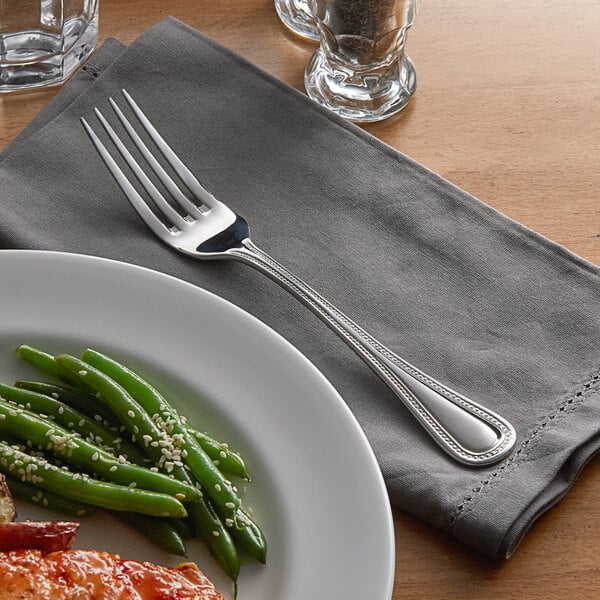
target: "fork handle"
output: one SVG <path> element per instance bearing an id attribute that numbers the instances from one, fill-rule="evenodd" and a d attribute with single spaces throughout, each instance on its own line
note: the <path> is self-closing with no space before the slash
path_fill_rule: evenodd
<path id="1" fill-rule="evenodd" d="M 434 379 L 401 358 L 370 335 L 298 277 L 261 250 L 249 239 L 244 239 L 241 247 L 228 250 L 230 257 L 241 261 L 264 273 L 294 295 L 341 337 L 392 390 L 403 402 L 430 435 L 448 455 L 461 463 L 472 466 L 481 466 L 499 461 L 510 452 L 516 441 L 515 431 L 510 423 L 492 411 L 472 401 Z"/>

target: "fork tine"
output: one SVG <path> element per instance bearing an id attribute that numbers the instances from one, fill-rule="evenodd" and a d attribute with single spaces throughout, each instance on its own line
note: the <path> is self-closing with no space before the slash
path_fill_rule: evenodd
<path id="1" fill-rule="evenodd" d="M 142 155 L 156 175 L 165 187 L 171 194 L 174 200 L 189 214 L 193 216 L 199 216 L 203 213 L 199 208 L 184 195 L 181 190 L 152 154 L 146 145 L 112 97 L 108 99 L 114 111 L 132 140 L 135 144 Z"/>
<path id="2" fill-rule="evenodd" d="M 144 172 L 98 108 L 94 108 L 94 112 L 111 139 L 127 163 L 157 206 L 167 218 L 179 229 L 183 229 L 188 223 L 168 202 Z"/>
<path id="3" fill-rule="evenodd" d="M 154 213 L 148 206 L 127 178 L 123 172 L 94 131 L 85 119 L 81 117 L 81 121 L 93 144 L 104 161 L 113 176 L 132 205 L 146 224 L 158 237 L 164 241 L 168 241 L 173 234 L 167 227 Z"/>
<path id="4" fill-rule="evenodd" d="M 210 209 L 216 205 L 218 201 L 208 192 L 168 145 L 149 120 L 126 90 L 124 88 L 122 92 L 128 103 L 147 132 L 167 160 L 189 190 Z"/>

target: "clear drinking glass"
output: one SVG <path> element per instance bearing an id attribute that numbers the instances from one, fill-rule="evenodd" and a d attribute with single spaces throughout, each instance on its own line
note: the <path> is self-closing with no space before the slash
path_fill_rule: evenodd
<path id="1" fill-rule="evenodd" d="M 12 91 L 41 86 L 60 84 L 72 74 L 87 58 L 96 46 L 98 38 L 98 0 L 0 0 L 0 92 Z"/>
<path id="2" fill-rule="evenodd" d="M 384 119 L 400 111 L 411 99 L 416 88 L 416 74 L 413 63 L 404 51 L 408 30 L 413 24 L 418 7 L 418 0 L 310 0 L 310 7 L 315 15 L 320 36 L 320 45 L 308 63 L 305 73 L 305 88 L 310 97 L 343 117 L 356 122 L 366 122 Z"/>
<path id="3" fill-rule="evenodd" d="M 280 19 L 289 30 L 298 35 L 305 38 L 319 41 L 319 34 L 314 17 L 310 9 L 308 0 L 275 0 L 275 9 Z"/>

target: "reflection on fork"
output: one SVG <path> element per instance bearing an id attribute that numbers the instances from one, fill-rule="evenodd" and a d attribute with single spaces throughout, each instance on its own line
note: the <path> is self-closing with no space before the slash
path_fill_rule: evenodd
<path id="1" fill-rule="evenodd" d="M 512 425 L 497 414 L 442 384 L 395 354 L 370 335 L 299 278 L 261 250 L 251 241 L 247 222 L 206 190 L 167 144 L 129 94 L 123 89 L 124 97 L 138 122 L 171 167 L 181 183 L 176 183 L 157 160 L 113 98 L 108 99 L 118 119 L 149 168 L 171 197 L 169 202 L 148 176 L 101 112 L 96 108 L 95 113 L 118 152 L 138 179 L 155 208 L 151 208 L 127 177 L 86 120 L 81 120 L 93 143 L 115 179 L 143 220 L 162 241 L 180 252 L 202 260 L 238 260 L 264 273 L 298 298 L 350 346 L 403 402 L 430 435 L 449 456 L 466 465 L 477 466 L 493 463 L 505 457 L 515 445 L 516 435 Z"/>

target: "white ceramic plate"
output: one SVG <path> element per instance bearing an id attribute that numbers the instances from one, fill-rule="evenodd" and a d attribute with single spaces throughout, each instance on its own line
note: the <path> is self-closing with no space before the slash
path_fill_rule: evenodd
<path id="1" fill-rule="evenodd" d="M 15 357 L 14 350 L 19 343 L 28 343 L 51 351 L 77 353 L 89 346 L 115 356 L 144 374 L 163 391 L 168 393 L 189 419 L 244 454 L 253 477 L 245 501 L 266 533 L 269 544 L 268 566 L 244 563 L 239 583 L 239 600 L 302 600 L 306 599 L 383 600 L 391 599 L 394 564 L 394 544 L 391 511 L 380 471 L 364 434 L 339 395 L 314 366 L 290 344 L 258 320 L 215 295 L 164 274 L 114 261 L 63 253 L 2 250 L 0 254 L 0 381 L 11 383 L 17 378 L 41 376 Z M 181 560 L 162 552 L 102 511 L 82 522 L 76 546 L 116 552 L 124 557 L 173 565 Z M 196 561 L 227 597 L 231 597 L 231 586 L 199 543 L 189 546 L 189 559 Z M 23 503 L 19 508 L 19 519 L 61 518 Z"/>

